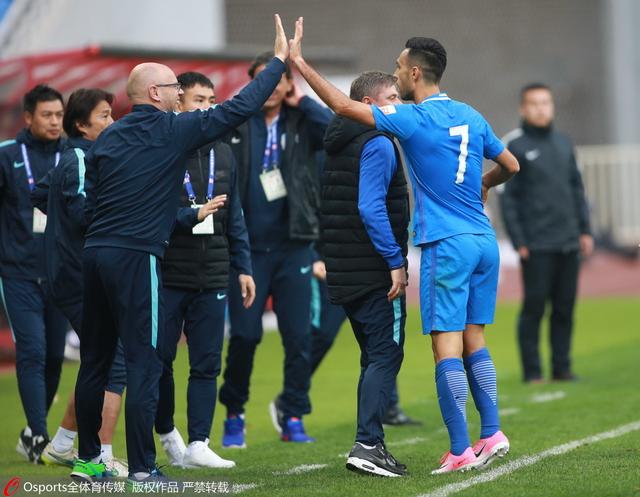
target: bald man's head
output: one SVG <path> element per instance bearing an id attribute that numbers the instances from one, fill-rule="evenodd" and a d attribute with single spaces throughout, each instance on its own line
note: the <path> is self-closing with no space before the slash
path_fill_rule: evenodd
<path id="1" fill-rule="evenodd" d="M 150 63 L 142 63 L 134 67 L 129 76 L 127 84 L 127 94 L 132 104 L 150 104 L 155 106 L 164 111 L 172 111 L 174 108 L 179 96 L 182 92 L 174 72 L 166 65 L 148 62 Z"/>

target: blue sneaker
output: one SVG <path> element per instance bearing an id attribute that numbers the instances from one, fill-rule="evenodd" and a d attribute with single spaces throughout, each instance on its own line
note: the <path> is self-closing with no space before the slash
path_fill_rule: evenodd
<path id="1" fill-rule="evenodd" d="M 169 483 L 170 481 L 168 477 L 156 466 L 150 473 L 138 474 L 129 475 L 126 486 L 129 492 L 138 493 L 149 493 L 154 491 L 153 489 L 157 488 L 158 483 Z"/>
<path id="2" fill-rule="evenodd" d="M 245 437 L 245 425 L 244 414 L 238 415 L 230 415 L 224 422 L 224 431 L 222 441 L 222 446 L 226 448 L 239 448 L 243 449 L 246 448 Z"/>
<path id="3" fill-rule="evenodd" d="M 286 442 L 309 443 L 315 442 L 316 440 L 305 433 L 304 426 L 301 418 L 291 417 L 286 419 L 281 435 L 281 440 Z"/>

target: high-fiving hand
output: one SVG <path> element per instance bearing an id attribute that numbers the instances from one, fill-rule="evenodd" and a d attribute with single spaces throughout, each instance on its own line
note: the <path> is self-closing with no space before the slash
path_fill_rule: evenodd
<path id="1" fill-rule="evenodd" d="M 275 14 L 275 34 L 274 55 L 282 61 L 285 62 L 289 54 L 289 46 L 285 32 L 279 14 Z"/>
<path id="2" fill-rule="evenodd" d="M 299 17 L 295 24 L 295 31 L 294 38 L 289 40 L 289 56 L 291 61 L 296 64 L 298 60 L 302 60 L 302 48 L 301 44 L 303 36 L 303 17 Z"/>

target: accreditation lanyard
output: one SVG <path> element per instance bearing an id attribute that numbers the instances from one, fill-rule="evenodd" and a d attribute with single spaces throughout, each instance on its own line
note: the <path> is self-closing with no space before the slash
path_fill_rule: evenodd
<path id="1" fill-rule="evenodd" d="M 26 174 L 30 191 L 33 191 L 35 187 L 35 181 L 29 159 L 26 146 L 23 142 L 21 145 L 21 150 Z M 56 152 L 55 156 L 55 160 L 54 167 L 57 167 L 60 159 L 60 152 Z"/>
<path id="2" fill-rule="evenodd" d="M 269 168 L 273 169 L 277 168 L 279 160 L 278 133 L 278 123 L 279 117 L 276 117 L 272 123 L 268 126 L 267 131 L 268 131 L 265 149 L 263 159 L 263 172 L 266 172 Z"/>
<path id="3" fill-rule="evenodd" d="M 209 153 L 209 172 L 207 188 L 207 193 L 206 200 L 209 201 L 213 199 L 214 186 L 215 178 L 215 158 L 214 149 L 212 148 Z M 196 195 L 190 180 L 190 175 L 187 169 L 184 178 L 184 185 L 187 192 L 188 198 L 191 203 L 194 204 L 196 203 Z"/>

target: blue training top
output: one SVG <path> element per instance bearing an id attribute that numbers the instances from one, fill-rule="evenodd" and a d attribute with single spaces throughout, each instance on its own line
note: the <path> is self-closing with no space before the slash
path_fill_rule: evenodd
<path id="1" fill-rule="evenodd" d="M 87 232 L 85 247 L 116 247 L 144 251 L 163 258 L 176 218 L 184 175 L 184 165 L 188 152 L 216 140 L 257 112 L 276 87 L 285 68 L 284 63 L 275 57 L 235 98 L 208 110 L 180 113 L 164 112 L 151 105 L 134 105 L 130 113 L 104 130 L 86 156 L 86 179 L 85 183 L 87 215 L 91 221 Z"/>
<path id="2" fill-rule="evenodd" d="M 494 159 L 504 150 L 504 146 L 481 114 L 467 104 L 450 99 L 444 92 L 429 97 L 419 104 L 390 105 L 378 108 L 373 105 L 373 113 L 377 129 L 391 133 L 399 139 L 408 161 L 414 194 L 414 245 L 421 245 L 459 234 L 493 234 L 493 229 L 483 209 L 481 194 L 482 158 Z"/>

